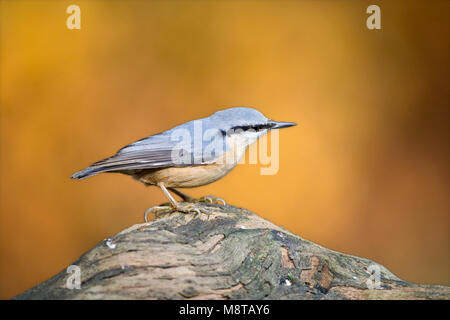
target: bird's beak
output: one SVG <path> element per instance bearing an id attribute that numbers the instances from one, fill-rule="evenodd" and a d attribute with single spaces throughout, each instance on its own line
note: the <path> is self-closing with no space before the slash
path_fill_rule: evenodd
<path id="1" fill-rule="evenodd" d="M 272 127 L 269 129 L 278 129 L 285 128 L 297 125 L 296 123 L 288 122 L 281 122 L 271 121 Z"/>

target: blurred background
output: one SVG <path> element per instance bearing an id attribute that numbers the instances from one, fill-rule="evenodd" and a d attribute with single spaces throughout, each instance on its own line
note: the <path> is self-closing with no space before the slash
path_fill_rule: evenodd
<path id="1" fill-rule="evenodd" d="M 99 242 L 134 224 L 142 222 L 145 209 L 166 201 L 160 189 L 146 187 L 127 176 L 106 174 L 80 181 L 69 180 L 70 175 L 93 162 L 111 155 L 128 143 L 230 106 L 254 106 L 274 120 L 299 122 L 299 126 L 280 131 L 280 167 L 277 175 L 260 176 L 260 165 L 240 165 L 222 180 L 210 185 L 185 191 L 195 196 L 211 194 L 224 198 L 231 204 L 244 207 L 301 236 L 331 249 L 376 260 L 404 280 L 418 283 L 450 285 L 449 142 L 449 1 L 213 1 L 9 1 L 1 0 L 0 92 L 1 105 L 0 220 L 0 298 L 10 298 L 58 273 Z M 371 3 L 381 6 L 381 30 L 368 30 L 366 9 Z M 81 9 L 81 30 L 68 30 L 66 8 L 75 2 Z"/>

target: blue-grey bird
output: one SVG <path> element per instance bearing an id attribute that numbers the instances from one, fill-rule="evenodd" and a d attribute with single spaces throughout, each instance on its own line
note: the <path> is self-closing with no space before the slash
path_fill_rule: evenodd
<path id="1" fill-rule="evenodd" d="M 147 185 L 154 185 L 160 187 L 171 203 L 172 209 L 182 212 L 198 212 L 203 211 L 193 204 L 196 200 L 174 188 L 188 188 L 202 186 L 213 182 L 223 177 L 236 166 L 250 144 L 269 131 L 296 125 L 290 122 L 278 122 L 268 119 L 260 112 L 252 108 L 242 107 L 235 107 L 216 112 L 208 117 L 188 122 L 161 133 L 147 137 L 123 147 L 113 156 L 94 163 L 85 169 L 72 175 L 73 179 L 81 179 L 105 172 L 113 172 L 126 174 L 131 176 Z M 182 198 L 185 202 L 179 203 L 172 196 L 168 190 L 173 192 Z M 151 210 L 146 210 L 145 221 Z M 164 207 L 156 207 L 152 209 L 164 209 Z"/>

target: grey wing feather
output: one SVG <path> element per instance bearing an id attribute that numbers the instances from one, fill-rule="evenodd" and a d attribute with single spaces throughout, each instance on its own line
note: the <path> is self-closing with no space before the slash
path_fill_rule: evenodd
<path id="1" fill-rule="evenodd" d="M 182 143 L 175 141 L 171 141 L 170 130 L 169 131 L 148 137 L 126 146 L 118 151 L 116 155 L 94 163 L 87 168 L 72 175 L 71 178 L 77 179 L 81 179 L 104 172 L 112 172 L 142 169 L 148 169 L 169 167 L 176 166 L 201 165 L 213 162 L 218 153 L 206 156 L 203 153 L 203 149 L 195 149 L 193 141 Z M 175 159 L 173 154 L 184 154 L 184 159 L 190 159 L 189 161 L 181 163 Z"/>
<path id="2" fill-rule="evenodd" d="M 118 154 L 112 157 L 96 162 L 87 168 L 72 175 L 71 178 L 80 179 L 104 172 L 109 172 L 142 169 L 147 169 L 171 166 L 171 150 L 152 150 L 148 151 L 132 152 L 128 153 Z"/>

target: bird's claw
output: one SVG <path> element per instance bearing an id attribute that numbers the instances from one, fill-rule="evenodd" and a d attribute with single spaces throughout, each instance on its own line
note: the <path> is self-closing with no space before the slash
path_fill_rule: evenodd
<path id="1" fill-rule="evenodd" d="M 167 213 L 171 213 L 176 211 L 187 214 L 189 213 L 210 215 L 213 214 L 206 207 L 199 206 L 194 202 L 178 202 L 176 206 L 174 207 L 170 205 L 165 205 L 157 206 L 149 208 L 145 211 L 144 217 L 145 223 L 149 222 L 148 218 L 148 214 L 153 213 L 157 219 L 162 215 L 161 214 Z M 204 202 L 208 201 L 210 203 L 214 203 L 214 199 L 219 199 L 217 198 L 207 200 L 205 199 L 208 197 L 203 197 L 205 200 L 201 201 L 199 200 L 195 202 Z M 221 200 L 225 203 L 222 198 Z"/>
<path id="2" fill-rule="evenodd" d="M 224 199 L 220 198 L 210 195 L 208 196 L 204 196 L 200 198 L 196 201 L 201 202 L 202 202 L 214 204 L 220 204 L 221 201 L 222 203 L 222 205 L 226 205 L 226 203 Z"/>
<path id="3" fill-rule="evenodd" d="M 146 223 L 150 221 L 148 221 L 148 216 L 150 213 L 154 213 L 155 217 L 157 218 L 159 217 L 161 213 L 169 213 L 174 211 L 174 209 L 170 206 L 156 206 L 154 207 L 149 208 L 145 211 L 144 218 L 144 219 Z"/>
<path id="4" fill-rule="evenodd" d="M 182 202 L 184 203 L 178 203 L 177 207 L 174 208 L 174 210 L 184 213 L 204 214 L 209 215 L 212 213 L 207 209 L 203 207 L 200 207 L 198 206 L 194 203 Z"/>

